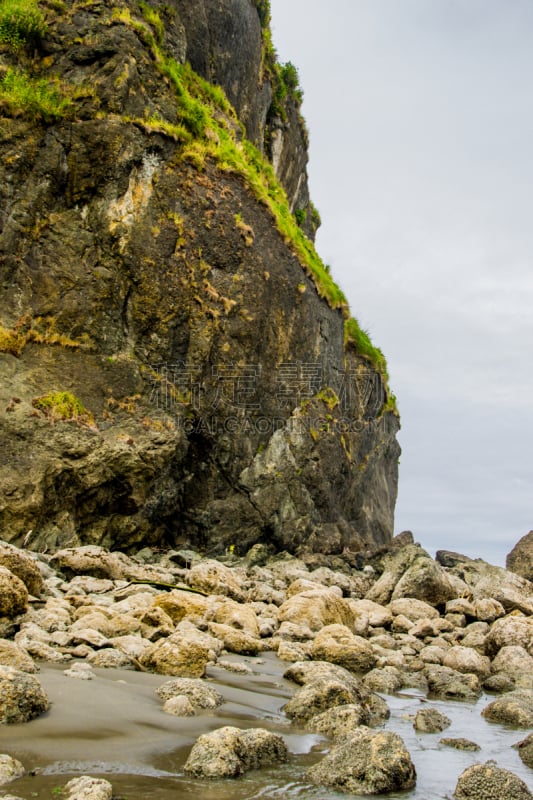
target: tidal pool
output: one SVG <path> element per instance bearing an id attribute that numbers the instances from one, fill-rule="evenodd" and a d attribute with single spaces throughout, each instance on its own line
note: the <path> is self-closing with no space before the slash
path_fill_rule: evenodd
<path id="1" fill-rule="evenodd" d="M 269 652 L 260 658 L 232 659 L 246 662 L 254 670 L 252 675 L 229 672 L 217 666 L 208 669 L 208 679 L 227 699 L 220 708 L 186 719 L 165 714 L 154 690 L 170 677 L 126 670 L 95 669 L 96 679 L 87 681 L 64 676 L 64 666 L 43 665 L 38 676 L 52 703 L 48 713 L 28 724 L 0 726 L 0 752 L 18 758 L 31 773 L 1 788 L 0 792 L 19 795 L 26 800 L 57 797 L 59 788 L 74 776 L 85 774 L 105 777 L 112 783 L 115 797 L 125 800 L 184 800 L 195 797 L 205 800 L 244 800 L 295 798 L 302 800 L 335 800 L 358 796 L 341 794 L 307 784 L 304 775 L 306 768 L 321 758 L 331 744 L 325 738 L 295 728 L 280 709 L 297 688 L 281 677 L 288 665 Z M 485 695 L 476 703 L 429 701 L 417 690 L 405 690 L 395 695 L 384 695 L 392 713 L 386 727 L 402 735 L 417 769 L 417 787 L 411 791 L 385 795 L 392 800 L 442 800 L 452 796 L 459 774 L 470 765 L 491 759 L 518 775 L 531 787 L 533 773 L 523 764 L 512 745 L 524 738 L 528 732 L 486 722 L 480 713 L 492 698 Z M 246 774 L 240 779 L 208 782 L 185 777 L 182 769 L 195 739 L 201 734 L 224 725 L 267 728 L 284 736 L 292 756 L 287 764 Z M 453 720 L 451 726 L 440 734 L 415 733 L 411 720 L 423 704 L 432 704 Z M 478 752 L 458 751 L 438 743 L 442 737 L 473 739 L 482 749 Z"/>

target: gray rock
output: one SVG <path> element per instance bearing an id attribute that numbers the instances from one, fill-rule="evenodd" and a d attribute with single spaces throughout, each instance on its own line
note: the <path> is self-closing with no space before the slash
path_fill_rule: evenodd
<path id="1" fill-rule="evenodd" d="M 416 782 L 416 770 L 403 741 L 398 735 L 387 731 L 374 732 L 366 728 L 360 728 L 333 746 L 328 754 L 317 764 L 307 770 L 306 776 L 313 784 L 356 795 L 370 795 L 410 789 L 414 787 Z"/>
<path id="2" fill-rule="evenodd" d="M 483 764 L 477 764 L 466 769 L 459 777 L 454 794 L 455 800 L 512 800 L 531 800 L 533 796 L 524 782 L 510 771 L 498 767 L 494 761 L 490 761 Z"/>
<path id="3" fill-rule="evenodd" d="M 355 703 L 359 700 L 359 693 L 350 688 L 346 683 L 333 679 L 324 679 L 307 683 L 297 691 L 294 696 L 281 708 L 288 717 L 299 723 L 304 723 L 312 717 L 332 707 Z"/>

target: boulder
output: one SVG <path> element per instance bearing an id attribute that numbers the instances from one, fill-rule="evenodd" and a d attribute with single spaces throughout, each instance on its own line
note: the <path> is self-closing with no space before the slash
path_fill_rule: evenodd
<path id="1" fill-rule="evenodd" d="M 369 599 L 361 599 L 357 600 L 349 600 L 349 605 L 356 618 L 361 617 L 368 619 L 368 624 L 372 627 L 388 627 L 392 622 L 392 614 L 389 608 L 383 606 Z"/>
<path id="2" fill-rule="evenodd" d="M 131 658 L 119 649 L 111 647 L 107 647 L 99 650 L 89 655 L 87 658 L 88 663 L 95 667 L 104 668 L 130 668 L 134 666 L 134 663 Z"/>
<path id="3" fill-rule="evenodd" d="M 473 601 L 473 614 L 477 620 L 490 623 L 501 617 L 505 616 L 505 610 L 502 604 L 498 600 L 488 597 L 490 598 L 479 598 Z"/>
<path id="4" fill-rule="evenodd" d="M 216 653 L 221 651 L 221 644 L 211 637 L 199 631 L 188 629 L 186 630 L 179 630 L 166 639 L 161 639 L 148 647 L 144 650 L 139 660 L 142 666 L 154 672 L 173 676 L 199 678 L 205 675 L 207 664 L 216 658 Z"/>
<path id="5" fill-rule="evenodd" d="M 105 779 L 88 776 L 82 776 L 70 780 L 63 788 L 62 796 L 67 800 L 111 800 L 113 793 L 112 785 Z"/>
<path id="6" fill-rule="evenodd" d="M 533 531 L 530 531 L 521 538 L 506 557 L 506 568 L 511 571 L 528 580 L 533 582 Z"/>
<path id="7" fill-rule="evenodd" d="M 519 756 L 523 762 L 527 766 L 533 770 L 533 733 L 531 733 L 523 740 L 519 742 L 515 745 L 513 745 L 518 751 Z"/>
<path id="8" fill-rule="evenodd" d="M 489 633 L 485 640 L 485 648 L 488 655 L 492 657 L 496 656 L 500 649 L 505 646 L 520 646 L 527 650 L 530 655 L 533 655 L 533 618 L 520 615 L 514 615 L 512 614 L 497 620 L 493 623 Z"/>
<path id="9" fill-rule="evenodd" d="M 363 681 L 364 686 L 371 691 L 391 694 L 402 688 L 404 681 L 402 673 L 399 669 L 393 666 L 386 666 L 384 667 L 371 670 L 368 674 L 364 676 Z"/>
<path id="10" fill-rule="evenodd" d="M 312 717 L 307 722 L 306 727 L 310 730 L 324 735 L 331 738 L 339 738 L 350 734 L 362 725 L 370 725 L 370 716 L 368 708 L 359 703 L 350 703 L 330 708 Z"/>
<path id="11" fill-rule="evenodd" d="M 0 541 L 0 566 L 6 567 L 24 583 L 28 591 L 28 593 L 36 597 L 40 597 L 44 589 L 44 581 L 40 570 L 35 558 L 13 546 Z"/>
<path id="12" fill-rule="evenodd" d="M 256 613 L 250 606 L 240 603 L 228 599 L 218 604 L 214 610 L 211 619 L 212 622 L 232 627 L 237 630 L 245 633 L 254 638 L 258 638 L 260 634 L 259 629 L 259 625 Z"/>
<path id="13" fill-rule="evenodd" d="M 288 756 L 287 747 L 282 737 L 260 728 L 242 730 L 230 725 L 200 736 L 195 742 L 184 767 L 185 774 L 198 778 L 237 778 L 246 771 L 286 761 Z"/>
<path id="14" fill-rule="evenodd" d="M 455 596 L 455 592 L 445 571 L 439 564 L 430 558 L 421 556 L 417 558 L 396 584 L 391 597 L 392 601 L 401 598 L 415 598 L 426 602 L 432 606 L 442 605 Z"/>
<path id="15" fill-rule="evenodd" d="M 4 617 L 11 619 L 23 613 L 27 610 L 28 602 L 28 591 L 23 581 L 7 568 L 0 565 L 0 617 Z"/>
<path id="16" fill-rule="evenodd" d="M 414 729 L 420 732 L 433 733 L 441 732 L 451 725 L 451 721 L 446 715 L 435 708 L 427 707 L 419 710 L 416 714 L 413 724 Z"/>
<path id="17" fill-rule="evenodd" d="M 424 601 L 413 597 L 402 597 L 393 600 L 389 605 L 390 612 L 395 617 L 399 615 L 403 615 L 413 622 L 413 623 L 422 619 L 431 619 L 439 617 L 439 613 L 436 608 Z"/>
<path id="18" fill-rule="evenodd" d="M 178 678 L 178 679 L 167 681 L 156 689 L 156 693 L 161 700 L 166 701 L 177 696 L 186 696 L 194 708 L 205 709 L 213 709 L 218 707 L 224 703 L 224 697 L 212 686 L 200 679 Z"/>
<path id="19" fill-rule="evenodd" d="M 25 773 L 25 769 L 21 762 L 6 754 L 0 754 L 0 786 L 3 786 L 18 778 L 22 777 Z"/>
<path id="20" fill-rule="evenodd" d="M 294 663 L 284 672 L 283 677 L 299 685 L 304 685 L 311 682 L 333 679 L 346 684 L 355 692 L 363 691 L 361 682 L 357 677 L 341 666 L 321 661 L 300 661 Z"/>
<path id="21" fill-rule="evenodd" d="M 499 652 L 493 660 L 491 667 L 494 674 L 502 674 L 511 679 L 516 686 L 520 687 L 533 689 L 533 658 L 523 647 L 516 645 L 508 645 L 500 648 Z"/>
<path id="22" fill-rule="evenodd" d="M 475 700 L 481 695 L 481 688 L 479 679 L 476 675 L 468 673 L 460 673 L 448 667 L 430 664 L 426 666 L 423 671 L 425 677 L 428 683 L 428 690 L 430 695 L 439 698 L 469 700 Z"/>
<path id="23" fill-rule="evenodd" d="M 317 632 L 327 625 L 340 624 L 353 629 L 355 618 L 348 601 L 339 596 L 333 589 L 325 588 L 324 589 L 310 590 L 299 593 L 286 600 L 278 609 L 278 619 L 280 623 L 286 621 L 308 626 L 312 631 Z"/>
<path id="24" fill-rule="evenodd" d="M 513 773 L 508 770 L 498 767 L 494 761 L 489 761 L 484 764 L 476 764 L 466 769 L 459 777 L 454 794 L 455 800 L 512 800 L 532 800 L 533 796 L 523 781 Z"/>
<path id="25" fill-rule="evenodd" d="M 475 650 L 471 648 L 458 645 L 454 645 L 445 651 L 443 661 L 443 665 L 461 673 L 473 673 L 483 680 L 491 674 L 491 664 L 489 658 L 481 655 Z"/>
<path id="26" fill-rule="evenodd" d="M 49 702 L 46 694 L 38 680 L 32 675 L 7 666 L 0 666 L 0 723 L 16 723 L 27 722 L 39 716 L 48 710 Z"/>
<path id="27" fill-rule="evenodd" d="M 10 640 L 0 639 L 0 665 L 13 667 L 18 670 L 29 673 L 34 673 L 38 671 L 38 668 L 26 651 Z"/>
<path id="28" fill-rule="evenodd" d="M 504 724 L 525 728 L 533 727 L 533 690 L 525 689 L 517 689 L 498 698 L 485 707 L 482 712 L 482 716 L 489 721 Z"/>
<path id="29" fill-rule="evenodd" d="M 349 670 L 356 672 L 367 672 L 375 665 L 377 660 L 370 644 L 364 638 L 354 635 L 346 625 L 333 624 L 325 626 L 317 634 L 312 644 L 311 653 L 313 660 L 320 661 L 325 661 L 337 664 Z"/>
<path id="30" fill-rule="evenodd" d="M 359 699 L 359 692 L 343 681 L 334 678 L 317 680 L 307 683 L 295 692 L 294 696 L 281 708 L 287 716 L 300 724 L 304 723 L 314 716 L 333 707 L 356 703 Z"/>
<path id="31" fill-rule="evenodd" d="M 243 588 L 242 581 L 239 576 L 234 570 L 215 560 L 206 560 L 194 565 L 190 570 L 187 576 L 187 582 L 190 586 L 207 594 L 215 594 L 227 596 L 239 602 L 244 602 L 245 598 L 245 592 Z"/>
<path id="32" fill-rule="evenodd" d="M 175 624 L 186 618 L 196 624 L 203 621 L 206 613 L 208 602 L 207 598 L 200 594 L 178 589 L 177 588 L 160 595 L 153 600 L 153 606 L 164 611 L 171 621 Z"/>
<path id="33" fill-rule="evenodd" d="M 410 756 L 401 737 L 389 731 L 372 731 L 367 728 L 361 727 L 333 746 L 330 751 L 322 760 L 307 771 L 306 776 L 313 784 L 356 795 L 372 795 L 412 789 L 416 782 L 416 772 Z"/>
<path id="34" fill-rule="evenodd" d="M 393 552 L 385 556 L 382 563 L 383 571 L 380 577 L 366 594 L 366 599 L 373 601 L 380 605 L 385 605 L 390 602 L 394 590 L 398 582 L 415 561 L 421 557 L 429 558 L 429 555 L 417 544 L 410 544 L 400 549 L 398 552 Z"/>
<path id="35" fill-rule="evenodd" d="M 208 626 L 209 632 L 220 641 L 225 649 L 231 652 L 241 655 L 255 656 L 262 651 L 263 647 L 262 641 L 257 637 L 251 635 L 245 631 L 237 629 L 230 625 L 220 624 L 212 622 Z"/>

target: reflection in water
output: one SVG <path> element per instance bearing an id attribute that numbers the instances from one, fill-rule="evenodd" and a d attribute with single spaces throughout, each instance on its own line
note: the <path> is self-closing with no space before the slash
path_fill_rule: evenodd
<path id="1" fill-rule="evenodd" d="M 227 700 L 219 709 L 185 719 L 164 714 L 154 690 L 169 677 L 124 670 L 98 670 L 94 681 L 83 681 L 63 676 L 63 667 L 43 666 L 39 677 L 52 703 L 49 713 L 25 725 L 0 726 L 0 752 L 19 758 L 27 769 L 36 772 L 8 785 L 9 793 L 26 798 L 49 798 L 74 775 L 88 774 L 106 777 L 112 782 L 115 797 L 131 800 L 185 800 L 194 796 L 207 800 L 269 800 L 289 798 L 296 800 L 332 800 L 346 796 L 307 785 L 304 771 L 330 747 L 325 738 L 294 728 L 280 709 L 296 688 L 281 677 L 287 666 L 270 653 L 258 659 L 245 659 L 253 669 L 252 675 L 233 674 L 215 666 L 209 669 L 208 678 Z M 459 774 L 473 763 L 494 759 L 499 765 L 511 770 L 529 784 L 531 776 L 512 747 L 525 733 L 488 723 L 479 715 L 489 699 L 485 697 L 473 704 L 429 701 L 453 720 L 445 734 L 419 734 L 412 728 L 412 718 L 425 698 L 413 690 L 386 697 L 392 712 L 387 727 L 402 735 L 415 763 L 418 776 L 417 788 L 410 792 L 387 795 L 390 800 L 440 800 L 452 794 Z M 284 736 L 292 756 L 287 764 L 246 774 L 237 780 L 207 782 L 189 778 L 183 775 L 183 766 L 198 735 L 225 725 L 266 728 Z M 483 749 L 478 753 L 459 751 L 438 744 L 441 735 L 474 739 Z"/>

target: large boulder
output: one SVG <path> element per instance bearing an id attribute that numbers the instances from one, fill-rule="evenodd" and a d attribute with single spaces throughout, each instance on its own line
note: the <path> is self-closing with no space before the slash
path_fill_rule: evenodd
<path id="1" fill-rule="evenodd" d="M 0 723 L 10 724 L 15 723 L 27 722 L 39 716 L 48 710 L 49 706 L 47 695 L 39 682 L 34 676 L 7 666 L 0 666 Z"/>
<path id="2" fill-rule="evenodd" d="M 327 625 L 340 624 L 353 629 L 355 618 L 348 601 L 339 596 L 333 589 L 325 588 L 324 589 L 310 590 L 299 593 L 286 600 L 278 610 L 278 619 L 280 623 L 286 621 L 307 625 L 312 631 L 317 632 Z"/>
<path id="3" fill-rule="evenodd" d="M 516 645 L 509 645 L 501 648 L 496 656 L 493 660 L 491 665 L 492 671 L 495 675 L 504 675 L 511 679 L 517 687 L 533 689 L 533 658 L 523 647 Z"/>
<path id="4" fill-rule="evenodd" d="M 207 663 L 214 660 L 223 647 L 219 641 L 206 634 L 189 626 L 178 630 L 168 638 L 159 640 L 144 650 L 139 660 L 142 666 L 157 673 L 180 677 L 200 678 L 205 675 Z"/>
<path id="5" fill-rule="evenodd" d="M 444 569 L 436 562 L 430 558 L 421 556 L 417 558 L 396 584 L 391 597 L 392 601 L 402 598 L 414 598 L 426 602 L 432 606 L 444 605 L 449 600 L 455 597 L 455 591 Z"/>
<path id="6" fill-rule="evenodd" d="M 343 625 L 334 624 L 323 627 L 317 634 L 313 642 L 311 652 L 313 660 L 332 662 L 354 672 L 367 672 L 375 666 L 377 659 L 371 646 L 365 639 L 352 633 L 349 628 Z"/>
<path id="7" fill-rule="evenodd" d="M 187 582 L 191 587 L 209 594 L 213 594 L 224 595 L 240 602 L 245 601 L 245 592 L 243 588 L 242 581 L 235 571 L 221 563 L 215 560 L 207 560 L 194 565 L 190 570 L 187 576 Z"/>
<path id="8" fill-rule="evenodd" d="M 498 767 L 494 761 L 490 761 L 483 764 L 476 764 L 466 769 L 459 777 L 454 794 L 455 800 L 532 800 L 533 796 L 523 781 L 513 773 L 505 769 Z"/>
<path id="9" fill-rule="evenodd" d="M 520 615 L 514 615 L 512 614 L 497 620 L 493 623 L 489 633 L 485 640 L 485 649 L 487 654 L 491 657 L 495 657 L 501 648 L 507 646 L 520 646 L 527 650 L 528 653 L 533 656 L 533 618 Z"/>
<path id="10" fill-rule="evenodd" d="M 28 591 L 24 583 L 17 576 L 4 566 L 0 566 L 0 617 L 12 618 L 24 613 L 26 611 L 28 603 Z"/>
<path id="11" fill-rule="evenodd" d="M 25 585 L 29 593 L 34 596 L 39 597 L 44 589 L 44 583 L 42 575 L 35 559 L 30 555 L 13 546 L 0 541 L 0 565 L 5 567 L 18 577 Z"/>
<path id="12" fill-rule="evenodd" d="M 207 598 L 202 595 L 197 593 L 179 589 L 174 589 L 158 596 L 153 601 L 154 608 L 159 608 L 164 611 L 171 620 L 176 624 L 185 618 L 196 624 L 203 620 L 207 610 L 208 602 Z"/>
<path id="13" fill-rule="evenodd" d="M 307 683 L 295 692 L 292 698 L 283 706 L 283 710 L 289 718 L 301 724 L 320 713 L 334 707 L 356 703 L 359 699 L 359 692 L 343 681 L 334 678 L 317 680 Z"/>
<path id="14" fill-rule="evenodd" d="M 483 679 L 488 677 L 491 672 L 491 666 L 489 658 L 478 653 L 475 649 L 458 645 L 454 645 L 446 651 L 443 660 L 443 665 L 461 673 L 472 673 Z"/>
<path id="15" fill-rule="evenodd" d="M 34 673 L 38 671 L 38 668 L 31 657 L 26 651 L 10 640 L 0 639 L 0 665 L 13 667 L 18 670 L 29 673 Z"/>
<path id="16" fill-rule="evenodd" d="M 530 581 L 533 581 L 533 529 L 521 538 L 506 557 L 506 568 L 511 571 Z"/>
<path id="17" fill-rule="evenodd" d="M 461 673 L 451 668 L 434 664 L 429 664 L 424 668 L 423 672 L 428 684 L 428 690 L 430 695 L 437 698 L 448 699 L 475 700 L 481 695 L 481 687 L 479 679 L 476 675 L 469 673 Z"/>
<path id="18" fill-rule="evenodd" d="M 243 730 L 230 725 L 200 736 L 195 742 L 184 768 L 186 774 L 198 778 L 235 778 L 250 770 L 286 761 L 288 756 L 287 746 L 281 736 L 259 728 Z"/>
<path id="19" fill-rule="evenodd" d="M 387 731 L 376 732 L 362 727 L 335 744 L 325 758 L 308 770 L 306 776 L 313 784 L 356 795 L 373 795 L 412 789 L 416 782 L 416 770 L 403 741 L 397 734 Z"/>
<path id="20" fill-rule="evenodd" d="M 498 698 L 489 704 L 482 712 L 483 717 L 492 722 L 526 728 L 533 727 L 533 690 L 525 689 L 518 689 Z"/>

